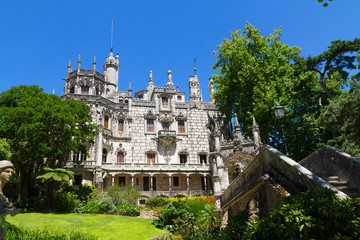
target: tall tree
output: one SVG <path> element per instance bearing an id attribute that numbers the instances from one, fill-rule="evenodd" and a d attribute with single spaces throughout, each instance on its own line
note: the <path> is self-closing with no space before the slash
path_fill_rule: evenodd
<path id="1" fill-rule="evenodd" d="M 212 69 L 217 69 L 220 73 L 213 75 L 216 91 L 214 94 L 214 98 L 220 109 L 226 115 L 230 117 L 237 113 L 238 118 L 245 135 L 251 135 L 251 129 L 252 117 L 255 117 L 259 124 L 262 137 L 268 143 L 270 143 L 270 132 L 275 118 L 273 110 L 277 103 L 286 106 L 291 102 L 294 88 L 294 81 L 298 81 L 295 77 L 295 71 L 292 66 L 292 61 L 297 58 L 300 51 L 299 47 L 290 47 L 280 42 L 279 39 L 281 34 L 281 30 L 274 30 L 274 33 L 269 36 L 261 35 L 259 30 L 247 22 L 243 31 L 237 30 L 231 33 L 231 39 L 224 39 L 223 43 L 218 46 L 218 50 L 212 53 L 217 56 L 217 60 Z"/>
<path id="2" fill-rule="evenodd" d="M 301 66 L 304 66 L 306 71 L 311 71 L 317 74 L 317 83 L 323 88 L 326 93 L 328 98 L 332 99 L 334 94 L 339 96 L 340 92 L 340 87 L 347 83 L 349 79 L 349 71 L 357 69 L 357 64 L 358 58 L 356 55 L 360 49 L 360 39 L 356 38 L 352 41 L 344 40 L 338 40 L 332 41 L 330 46 L 328 46 L 328 50 L 315 57 L 309 57 L 301 61 Z"/>
<path id="3" fill-rule="evenodd" d="M 57 186 L 58 186 L 62 183 L 63 183 L 67 185 L 71 185 L 70 180 L 74 180 L 74 173 L 65 169 L 59 168 L 54 169 L 46 167 L 43 168 L 43 169 L 45 173 L 37 176 L 36 179 L 48 183 L 48 207 L 52 207 L 54 200 L 55 193 Z"/>
<path id="4" fill-rule="evenodd" d="M 86 142 L 93 142 L 96 126 L 91 124 L 92 118 L 89 114 L 90 108 L 83 102 L 72 100 L 63 100 L 57 96 L 44 93 L 42 89 L 37 86 L 28 86 L 22 85 L 17 87 L 13 87 L 9 90 L 5 91 L 0 94 L 0 131 L 0 137 L 7 139 L 12 153 L 11 159 L 15 166 L 17 175 L 20 180 L 21 192 L 22 197 L 27 195 L 28 184 L 32 174 L 42 168 L 43 166 L 56 167 L 63 163 L 64 156 L 72 151 L 77 151 Z"/>
<path id="5" fill-rule="evenodd" d="M 352 81 L 352 88 L 346 91 L 344 91 L 340 97 L 331 101 L 329 105 L 325 107 L 324 111 L 320 114 L 320 123 L 324 125 L 326 128 L 329 139 L 327 143 L 328 144 L 340 149 L 356 157 L 360 157 L 360 107 L 360 85 L 358 82 Z"/>

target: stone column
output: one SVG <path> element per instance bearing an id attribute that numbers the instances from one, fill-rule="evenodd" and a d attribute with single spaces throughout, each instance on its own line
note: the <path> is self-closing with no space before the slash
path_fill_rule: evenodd
<path id="1" fill-rule="evenodd" d="M 172 179 L 170 178 L 172 178 L 170 174 L 169 176 L 169 192 L 173 191 L 172 190 Z"/>
<path id="2" fill-rule="evenodd" d="M 188 196 L 190 196 L 190 192 L 189 181 L 189 177 L 190 177 L 188 173 L 187 176 L 187 192 Z"/>
<path id="3" fill-rule="evenodd" d="M 112 180 L 111 185 L 112 186 L 116 185 L 115 184 L 115 174 L 112 174 L 111 177 L 111 182 Z"/>
<path id="4" fill-rule="evenodd" d="M 134 175 L 131 175 L 131 186 L 134 187 Z"/>
<path id="5" fill-rule="evenodd" d="M 96 156 L 96 164 L 97 166 L 101 166 L 102 160 L 102 152 L 103 148 L 102 139 L 102 134 L 103 126 L 101 125 L 100 124 L 98 134 L 96 142 L 97 149 Z"/>
<path id="6" fill-rule="evenodd" d="M 153 177 L 151 173 L 150 176 L 150 191 L 153 191 Z"/>
<path id="7" fill-rule="evenodd" d="M 205 191 L 209 190 L 207 188 L 207 177 L 205 174 L 204 179 L 204 185 Z"/>

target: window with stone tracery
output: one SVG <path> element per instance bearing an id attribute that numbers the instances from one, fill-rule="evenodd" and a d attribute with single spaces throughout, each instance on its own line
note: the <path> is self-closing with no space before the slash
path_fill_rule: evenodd
<path id="1" fill-rule="evenodd" d="M 105 163 L 107 162 L 107 153 L 108 153 L 107 149 L 103 148 L 102 157 L 102 162 Z"/>
<path id="2" fill-rule="evenodd" d="M 149 132 L 154 132 L 154 119 L 147 119 L 146 122 L 146 131 Z"/>
<path id="3" fill-rule="evenodd" d="M 185 120 L 178 120 L 178 133 L 185 133 Z"/>
<path id="4" fill-rule="evenodd" d="M 118 122 L 118 130 L 119 132 L 123 132 L 124 130 L 124 120 L 123 119 L 119 119 Z"/>
<path id="5" fill-rule="evenodd" d="M 73 87 L 70 88 L 70 93 L 74 94 L 75 92 L 75 88 Z"/>
<path id="6" fill-rule="evenodd" d="M 162 122 L 162 126 L 163 130 L 169 130 L 169 122 Z"/>
<path id="7" fill-rule="evenodd" d="M 108 129 L 109 127 L 109 117 L 106 115 L 105 114 L 104 121 L 104 128 Z"/>
<path id="8" fill-rule="evenodd" d="M 87 86 L 81 86 L 81 94 L 89 94 L 89 87 Z"/>
<path id="9" fill-rule="evenodd" d="M 162 106 L 164 107 L 168 107 L 168 98 L 167 97 L 163 97 L 162 100 Z"/>
<path id="10" fill-rule="evenodd" d="M 147 163 L 155 163 L 155 154 L 154 153 L 151 153 L 147 154 Z"/>

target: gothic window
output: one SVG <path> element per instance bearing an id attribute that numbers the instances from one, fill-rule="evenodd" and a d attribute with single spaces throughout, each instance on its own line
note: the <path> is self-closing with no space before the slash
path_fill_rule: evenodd
<path id="1" fill-rule="evenodd" d="M 233 180 L 238 176 L 240 172 L 239 168 L 235 168 L 232 173 L 232 180 Z"/>
<path id="2" fill-rule="evenodd" d="M 207 156 L 205 154 L 201 154 L 200 157 L 200 164 L 206 164 L 207 162 Z"/>
<path id="3" fill-rule="evenodd" d="M 162 99 L 162 106 L 164 107 L 168 107 L 168 98 L 164 97 Z"/>
<path id="4" fill-rule="evenodd" d="M 89 94 L 89 87 L 87 86 L 81 86 L 81 94 Z"/>
<path id="5" fill-rule="evenodd" d="M 151 153 L 147 154 L 147 163 L 155 163 L 155 154 L 154 153 Z"/>
<path id="6" fill-rule="evenodd" d="M 95 88 L 95 95 L 99 95 L 99 89 L 97 88 Z"/>
<path id="7" fill-rule="evenodd" d="M 162 126 L 163 130 L 169 130 L 169 122 L 162 122 Z"/>
<path id="8" fill-rule="evenodd" d="M 185 120 L 178 120 L 178 133 L 185 133 Z"/>
<path id="9" fill-rule="evenodd" d="M 70 93 L 74 94 L 75 92 L 75 88 L 73 87 L 70 88 Z"/>
<path id="10" fill-rule="evenodd" d="M 185 154 L 181 154 L 179 155 L 180 159 L 180 163 L 182 164 L 185 164 L 187 161 L 187 155 Z"/>
<path id="11" fill-rule="evenodd" d="M 104 128 L 108 129 L 109 125 L 109 118 L 106 114 L 104 120 Z"/>
<path id="12" fill-rule="evenodd" d="M 178 101 L 179 100 L 182 100 L 182 96 L 177 96 Z"/>
<path id="13" fill-rule="evenodd" d="M 103 148 L 102 157 L 102 162 L 105 163 L 106 163 L 107 159 L 107 153 L 108 153 L 107 149 Z"/>
<path id="14" fill-rule="evenodd" d="M 175 187 L 179 187 L 179 177 L 178 176 L 174 176 L 173 179 L 173 186 Z"/>
<path id="15" fill-rule="evenodd" d="M 81 162 L 86 161 L 87 157 L 87 153 L 85 149 L 85 146 L 80 146 L 80 148 L 78 152 L 74 152 L 73 155 L 73 161 L 75 162 L 79 162 L 79 161 Z"/>
<path id="16" fill-rule="evenodd" d="M 124 130 L 124 120 L 123 119 L 119 119 L 118 122 L 118 130 L 119 132 L 123 132 Z"/>
<path id="17" fill-rule="evenodd" d="M 154 119 L 147 119 L 147 132 L 154 132 Z"/>
<path id="18" fill-rule="evenodd" d="M 120 163 L 124 163 L 124 153 L 122 152 L 118 152 L 117 157 L 117 162 Z"/>
<path id="19" fill-rule="evenodd" d="M 123 103 L 124 102 L 122 98 L 121 100 L 120 98 L 119 103 Z"/>

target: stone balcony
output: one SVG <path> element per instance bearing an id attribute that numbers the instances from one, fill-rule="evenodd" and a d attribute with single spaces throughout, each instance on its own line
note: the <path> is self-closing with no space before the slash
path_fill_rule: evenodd
<path id="1" fill-rule="evenodd" d="M 158 132 L 158 140 L 165 145 L 168 146 L 173 144 L 176 143 L 176 131 L 170 130 L 161 130 L 159 131 Z"/>

